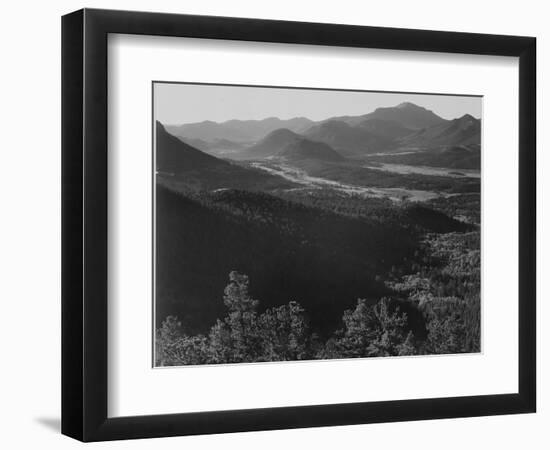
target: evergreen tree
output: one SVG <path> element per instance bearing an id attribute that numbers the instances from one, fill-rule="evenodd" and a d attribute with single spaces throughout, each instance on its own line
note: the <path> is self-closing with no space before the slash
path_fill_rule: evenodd
<path id="1" fill-rule="evenodd" d="M 173 316 L 168 316 L 157 333 L 157 337 L 155 343 L 155 353 L 156 365 L 160 366 L 179 365 L 193 365 L 204 364 L 209 361 L 208 352 L 208 340 L 204 335 L 190 336 L 186 336 L 183 332 L 180 322 Z"/>
<path id="2" fill-rule="evenodd" d="M 346 310 L 343 317 L 344 327 L 339 337 L 328 342 L 325 355 L 332 358 L 343 357 L 358 357 L 393 356 L 416 353 L 414 345 L 414 337 L 408 328 L 407 317 L 406 313 L 401 313 L 398 307 L 391 308 L 390 299 L 384 298 L 374 305 L 369 305 L 365 299 L 359 299 L 355 310 Z"/>
<path id="3" fill-rule="evenodd" d="M 259 319 L 259 327 L 261 339 L 262 355 L 263 359 L 270 361 L 300 360 L 305 359 L 311 356 L 310 348 L 311 342 L 311 337 L 308 324 L 304 314 L 305 310 L 296 302 L 289 302 L 288 304 L 269 309 L 262 314 Z"/>
<path id="4" fill-rule="evenodd" d="M 257 319 L 257 309 L 259 302 L 251 298 L 249 294 L 249 280 L 247 276 L 234 271 L 229 274 L 229 282 L 224 291 L 224 303 L 227 307 L 229 311 L 228 315 L 225 320 L 225 325 L 229 331 L 230 339 L 227 343 L 231 350 L 230 362 L 256 361 L 261 354 L 261 338 L 259 334 Z"/>

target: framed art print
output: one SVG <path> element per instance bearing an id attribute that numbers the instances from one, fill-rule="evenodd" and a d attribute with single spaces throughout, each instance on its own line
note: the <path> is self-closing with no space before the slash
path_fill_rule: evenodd
<path id="1" fill-rule="evenodd" d="M 535 38 L 87 9 L 63 16 L 63 334 L 62 433 L 88 441 L 535 412 Z"/>

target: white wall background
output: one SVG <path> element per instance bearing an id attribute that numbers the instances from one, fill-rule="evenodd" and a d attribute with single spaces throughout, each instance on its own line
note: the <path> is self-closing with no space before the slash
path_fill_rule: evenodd
<path id="1" fill-rule="evenodd" d="M 539 230 L 549 226 L 548 207 L 542 204 L 549 196 L 550 182 L 543 180 L 543 172 L 550 170 L 550 157 L 542 151 L 550 137 L 546 122 L 545 108 L 550 104 L 547 88 L 550 69 L 550 32 L 545 2 L 535 0 L 482 2 L 471 0 L 449 2 L 424 0 L 388 0 L 384 2 L 341 0 L 324 4 L 319 0 L 283 0 L 264 2 L 253 0 L 203 0 L 199 2 L 126 0 L 76 2 L 56 0 L 51 2 L 25 1 L 4 3 L 0 20 L 1 71 L 0 120 L 2 131 L 0 193 L 3 212 L 0 223 L 0 300 L 3 306 L 0 327 L 0 346 L 2 361 L 0 376 L 0 445 L 4 448 L 72 448 L 82 445 L 59 434 L 60 392 L 60 15 L 82 7 L 148 10 L 171 12 L 312 21 L 536 36 L 538 40 L 538 68 Z M 539 397 L 539 412 L 535 415 L 512 416 L 357 426 L 134 441 L 96 444 L 94 448 L 182 448 L 269 449 L 314 447 L 319 449 L 352 448 L 463 449 L 467 448 L 544 449 L 549 448 L 550 390 L 544 381 L 550 376 L 550 358 L 546 345 L 550 337 L 549 328 L 543 325 L 550 317 L 550 309 L 544 301 L 550 290 L 546 274 L 550 268 L 550 236 L 539 233 Z"/>

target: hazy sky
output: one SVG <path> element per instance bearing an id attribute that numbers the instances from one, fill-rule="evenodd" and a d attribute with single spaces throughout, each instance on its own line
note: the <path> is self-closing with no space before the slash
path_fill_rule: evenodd
<path id="1" fill-rule="evenodd" d="M 154 87 L 155 119 L 165 124 L 177 124 L 197 122 L 207 120 L 221 122 L 232 119 L 263 119 L 271 116 L 286 119 L 297 117 L 306 117 L 313 120 L 322 120 L 333 116 L 366 114 L 379 107 L 395 106 L 403 102 L 411 102 L 431 110 L 445 119 L 453 119 L 468 113 L 477 118 L 481 118 L 482 101 L 480 97 L 396 93 L 335 91 L 302 89 L 268 88 L 164 83 L 155 83 Z"/>

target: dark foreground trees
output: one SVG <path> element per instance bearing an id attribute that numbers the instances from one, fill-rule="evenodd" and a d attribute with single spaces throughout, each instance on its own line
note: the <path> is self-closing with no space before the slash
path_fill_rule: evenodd
<path id="1" fill-rule="evenodd" d="M 400 356 L 415 354 L 414 335 L 409 329 L 406 313 L 401 313 L 399 307 L 391 308 L 390 300 L 385 298 L 373 305 L 369 305 L 365 299 L 359 299 L 356 308 L 352 310 L 345 311 L 343 317 L 344 329 L 337 332 L 335 337 L 328 340 L 323 351 L 317 356 L 328 359 L 361 357 Z"/>
<path id="2" fill-rule="evenodd" d="M 192 365 L 250 362 L 397 356 L 424 354 L 456 353 L 476 351 L 476 333 L 469 332 L 469 322 L 478 323 L 471 310 L 465 309 L 462 303 L 454 306 L 447 302 L 444 308 L 437 304 L 432 308 L 423 307 L 427 336 L 423 339 L 416 339 L 406 313 L 401 311 L 399 304 L 386 297 L 374 304 L 360 298 L 355 308 L 344 312 L 342 320 L 343 326 L 324 342 L 310 330 L 305 310 L 296 302 L 292 301 L 287 304 L 267 309 L 263 313 L 258 312 L 259 302 L 250 296 L 248 276 L 232 271 L 224 293 L 224 303 L 227 309 L 227 315 L 213 325 L 207 335 L 187 335 L 175 316 L 168 316 L 156 332 L 156 366 Z"/>
<path id="3" fill-rule="evenodd" d="M 315 335 L 311 334 L 304 310 L 298 303 L 293 302 L 258 313 L 259 302 L 249 296 L 249 281 L 247 276 L 232 271 L 229 276 L 229 282 L 224 292 L 224 303 L 228 311 L 227 316 L 213 325 L 208 335 L 187 336 L 180 323 L 173 315 L 168 317 L 157 332 L 156 347 L 156 357 L 157 365 L 182 365 L 212 363 L 226 363 L 293 360 L 311 359 L 315 357 L 313 352 Z"/>

